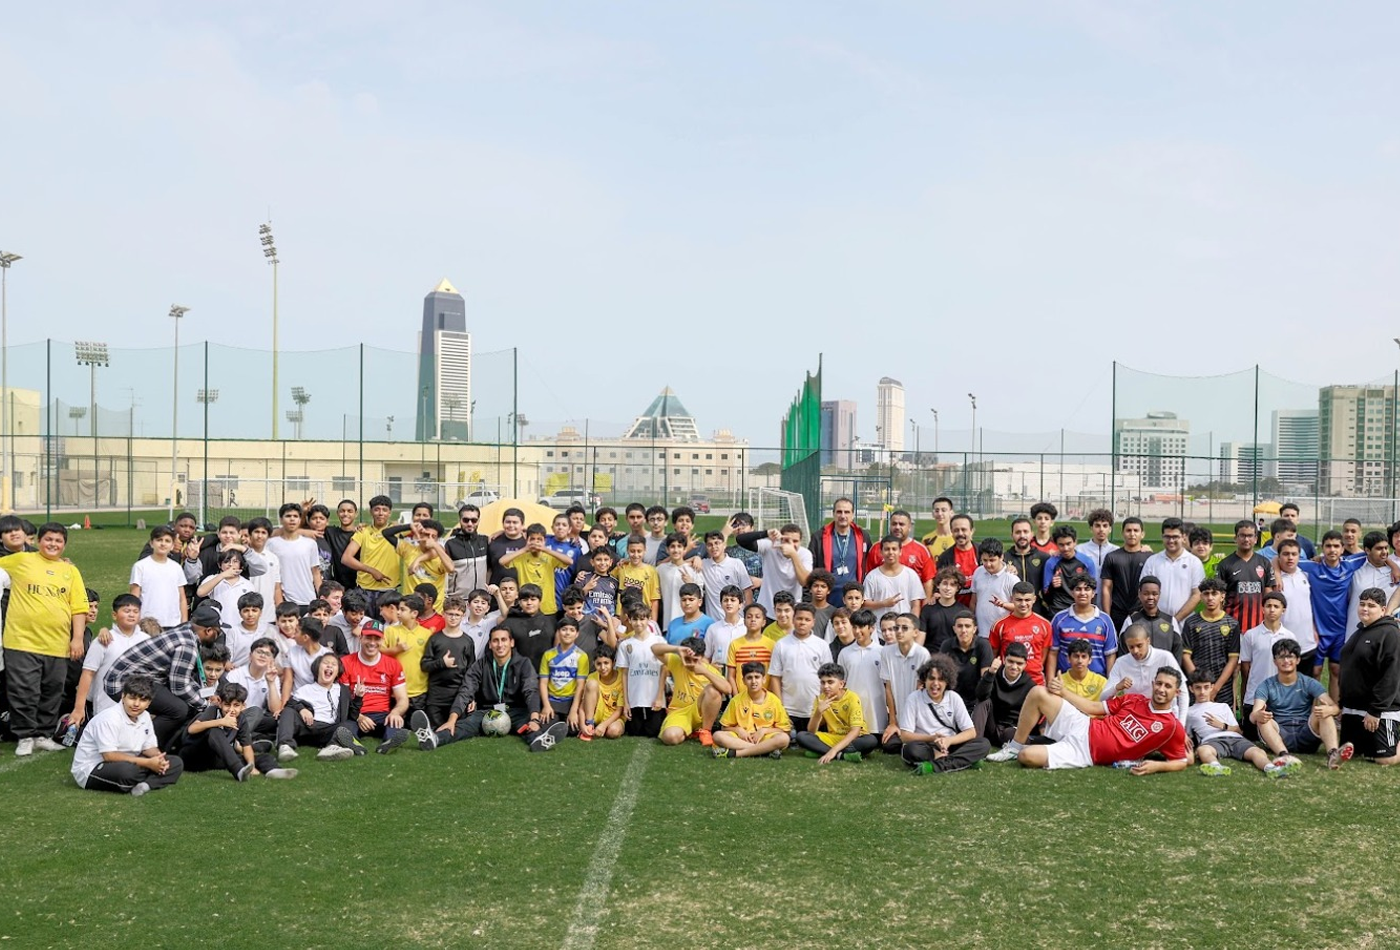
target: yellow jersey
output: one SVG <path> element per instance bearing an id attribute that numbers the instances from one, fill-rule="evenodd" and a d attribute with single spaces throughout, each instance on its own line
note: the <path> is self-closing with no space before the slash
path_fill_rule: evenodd
<path id="1" fill-rule="evenodd" d="M 588 680 L 596 683 L 598 687 L 598 696 L 597 707 L 593 715 L 594 722 L 600 723 L 619 711 L 620 707 L 623 678 L 619 671 L 613 670 L 611 683 L 603 681 L 599 673 L 594 672 L 589 675 Z"/>
<path id="2" fill-rule="evenodd" d="M 547 616 L 552 616 L 558 611 L 555 593 L 555 581 L 554 570 L 561 563 L 546 552 L 523 551 L 510 562 L 508 567 L 516 572 L 519 586 L 533 583 L 541 589 L 540 613 Z"/>
<path id="3" fill-rule="evenodd" d="M 4 646 L 9 649 L 55 657 L 68 657 L 73 631 L 72 617 L 87 615 L 89 606 L 84 581 L 77 567 L 65 560 L 49 560 L 36 552 L 19 552 L 0 557 L 0 567 L 10 575 L 11 593 L 4 631 Z"/>
<path id="4" fill-rule="evenodd" d="M 427 692 L 428 684 L 428 675 L 422 668 L 421 662 L 426 644 L 433 631 L 419 624 L 411 630 L 402 624 L 394 623 L 385 628 L 383 642 L 385 648 L 404 646 L 408 649 L 395 656 L 403 668 L 407 693 L 410 698 Z"/>
<path id="5" fill-rule="evenodd" d="M 782 705 L 780 697 L 773 692 L 765 690 L 761 700 L 754 701 L 745 689 L 728 704 L 720 721 L 722 727 L 747 731 L 760 731 L 766 728 L 787 732 L 792 728 L 790 720 Z"/>
<path id="6" fill-rule="evenodd" d="M 953 546 L 954 540 L 953 535 L 940 536 L 934 532 L 922 538 L 922 542 L 927 548 L 931 557 L 935 560 L 945 551 Z"/>
<path id="7" fill-rule="evenodd" d="M 814 704 L 811 720 L 812 731 L 828 732 L 842 737 L 853 729 L 859 729 L 858 734 L 863 735 L 868 732 L 864 718 L 862 706 L 858 695 L 852 690 L 847 689 L 840 698 L 836 699 L 825 713 L 819 711 L 824 697 L 819 694 Z"/>
<path id="8" fill-rule="evenodd" d="M 359 561 L 376 569 L 388 577 L 388 582 L 380 583 L 365 571 L 357 572 L 357 586 L 366 590 L 389 590 L 397 588 L 400 574 L 400 561 L 394 545 L 383 536 L 381 530 L 366 525 L 352 536 L 352 541 L 358 542 L 359 546 L 357 557 Z"/>
<path id="9" fill-rule="evenodd" d="M 742 665 L 748 662 L 761 662 L 766 671 L 771 662 L 772 654 L 775 645 L 774 641 L 766 636 L 761 636 L 757 641 L 749 639 L 747 634 L 732 641 L 729 646 L 725 665 L 734 670 L 736 681 L 742 681 Z"/>
<path id="10" fill-rule="evenodd" d="M 1076 680 L 1068 673 L 1060 674 L 1061 687 L 1066 691 L 1089 700 L 1098 700 L 1107 681 L 1105 677 L 1088 669 L 1083 680 Z"/>
<path id="11" fill-rule="evenodd" d="M 790 629 L 785 629 L 781 627 L 774 621 L 765 627 L 763 631 L 763 635 L 775 643 L 790 633 Z"/>
<path id="12" fill-rule="evenodd" d="M 547 680 L 547 691 L 549 699 L 558 700 L 573 700 L 579 679 L 589 679 L 589 659 L 587 654 L 575 645 L 567 651 L 562 651 L 557 647 L 549 649 L 541 659 L 538 672 L 540 677 Z"/>
<path id="13" fill-rule="evenodd" d="M 624 562 L 613 570 L 613 576 L 618 580 L 620 590 L 629 588 L 641 590 L 644 602 L 649 606 L 654 601 L 659 600 L 659 577 L 654 567 L 644 564 L 635 567 L 628 562 Z"/>
<path id="14" fill-rule="evenodd" d="M 673 680 L 673 693 L 667 711 L 675 711 L 697 703 L 705 687 L 711 683 L 703 674 L 686 668 L 679 654 L 671 653 L 666 655 L 666 666 Z M 719 673 L 717 669 L 707 662 L 701 665 L 719 678 Z"/>

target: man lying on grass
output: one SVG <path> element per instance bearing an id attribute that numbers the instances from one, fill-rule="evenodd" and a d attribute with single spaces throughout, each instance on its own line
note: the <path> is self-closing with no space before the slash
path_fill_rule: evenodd
<path id="1" fill-rule="evenodd" d="M 1014 756 L 1024 767 L 1058 769 L 1129 763 L 1133 775 L 1185 770 L 1190 763 L 1184 728 L 1173 707 L 1181 684 L 1181 672 L 1166 666 L 1158 669 L 1152 681 L 1152 698 L 1134 694 L 1117 696 L 1106 701 L 1090 701 L 1064 690 L 1053 678 L 1048 687 L 1038 685 L 1030 692 L 1021 711 L 1014 739 L 987 759 L 991 761 L 1009 761 Z M 1053 742 L 1045 745 L 1024 746 L 1040 718 L 1044 718 L 1043 734 Z M 1145 761 L 1144 757 L 1154 752 L 1162 752 L 1166 761 Z"/>

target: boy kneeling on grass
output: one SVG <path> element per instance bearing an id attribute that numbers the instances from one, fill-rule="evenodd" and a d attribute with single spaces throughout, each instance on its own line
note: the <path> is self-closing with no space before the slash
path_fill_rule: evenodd
<path id="1" fill-rule="evenodd" d="M 183 764 L 179 756 L 167 756 L 158 746 L 151 718 L 147 710 L 155 693 L 155 682 L 149 675 L 137 674 L 123 682 L 120 702 L 103 710 L 92 717 L 79 740 L 71 767 L 71 773 L 79 786 L 89 790 L 129 794 L 136 797 L 175 784 L 183 770 Z"/>
<path id="2" fill-rule="evenodd" d="M 879 744 L 879 739 L 867 731 L 859 696 L 847 690 L 844 671 L 838 664 L 828 662 L 822 665 L 817 672 L 820 691 L 814 703 L 809 725 L 816 727 L 816 731 L 798 731 L 795 737 L 796 743 L 804 749 L 808 757 L 818 758 L 821 764 L 829 764 L 839 757 L 846 761 L 860 762 L 864 755 L 875 750 Z"/>
<path id="3" fill-rule="evenodd" d="M 665 662 L 665 672 L 671 676 L 673 687 L 672 697 L 659 733 L 660 741 L 666 745 L 678 745 L 693 736 L 698 738 L 702 746 L 711 747 L 713 743 L 712 730 L 723 700 L 733 692 L 730 683 L 704 657 L 704 640 L 697 636 L 690 636 L 677 645 L 660 642 L 651 644 L 652 654 Z"/>
<path id="4" fill-rule="evenodd" d="M 1215 680 L 1207 671 L 1198 670 L 1189 677 L 1189 687 L 1194 701 L 1187 712 L 1186 723 L 1187 731 L 1196 743 L 1196 755 L 1201 762 L 1200 773 L 1209 776 L 1222 776 L 1231 774 L 1231 768 L 1219 761 L 1223 757 L 1247 762 L 1274 779 L 1293 775 L 1301 766 L 1299 760 L 1290 756 L 1282 756 L 1276 760 L 1244 737 L 1230 706 L 1210 700 Z"/>
<path id="5" fill-rule="evenodd" d="M 226 769 L 238 782 L 245 782 L 251 775 L 260 774 L 273 779 L 291 779 L 297 776 L 298 770 L 279 768 L 276 757 L 269 753 L 255 754 L 251 745 L 238 741 L 239 719 L 245 708 L 248 692 L 244 685 L 220 679 L 208 706 L 186 726 L 180 741 L 180 758 L 188 770 L 194 772 Z"/>
<path id="6" fill-rule="evenodd" d="M 720 729 L 713 733 L 713 755 L 717 758 L 751 757 L 765 755 L 777 760 L 790 743 L 791 722 L 778 696 L 766 689 L 766 670 L 762 662 L 750 661 L 742 665 L 741 672 L 744 689 L 726 708 L 720 720 Z"/>
<path id="7" fill-rule="evenodd" d="M 595 736 L 610 739 L 620 738 L 623 734 L 625 725 L 622 704 L 622 673 L 615 668 L 616 648 L 600 642 L 594 658 L 594 670 L 583 685 L 582 706 L 586 720 L 578 738 L 590 742 Z"/>

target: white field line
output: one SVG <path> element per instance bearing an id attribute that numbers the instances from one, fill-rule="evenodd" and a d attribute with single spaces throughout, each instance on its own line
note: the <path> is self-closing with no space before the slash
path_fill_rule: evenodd
<path id="1" fill-rule="evenodd" d="M 639 744 L 630 762 L 606 822 L 605 829 L 596 847 L 573 911 L 561 950 L 588 950 L 593 946 L 610 896 L 612 875 L 626 834 L 627 826 L 636 804 L 642 778 L 646 770 L 653 747 L 651 741 Z"/>

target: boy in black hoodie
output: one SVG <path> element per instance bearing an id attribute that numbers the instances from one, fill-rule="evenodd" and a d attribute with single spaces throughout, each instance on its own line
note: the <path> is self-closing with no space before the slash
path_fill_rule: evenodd
<path id="1" fill-rule="evenodd" d="M 1400 765 L 1397 743 L 1400 739 L 1400 627 L 1395 618 L 1385 615 L 1386 595 L 1380 588 L 1369 588 L 1361 592 L 1357 609 L 1360 625 L 1345 643 L 1341 652 L 1340 704 L 1342 708 L 1340 741 L 1354 744 L 1357 752 L 1381 765 Z"/>
<path id="2" fill-rule="evenodd" d="M 983 669 L 976 691 L 977 702 L 973 712 L 974 726 L 978 737 L 985 738 L 1002 747 L 1014 736 L 1022 707 L 1034 683 L 1026 672 L 1028 652 L 1023 643 L 1012 643 L 1006 647 L 1005 657 L 996 659 Z"/>

